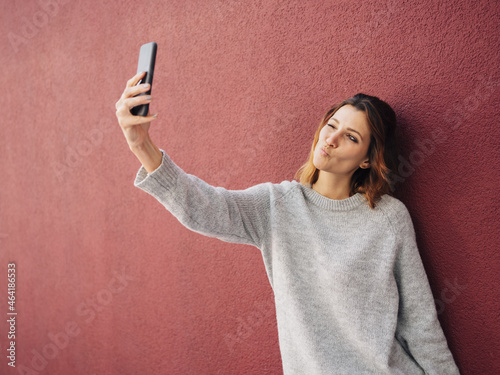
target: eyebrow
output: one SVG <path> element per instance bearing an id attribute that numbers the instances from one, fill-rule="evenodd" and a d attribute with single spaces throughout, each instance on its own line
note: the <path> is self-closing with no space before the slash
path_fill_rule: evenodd
<path id="1" fill-rule="evenodd" d="M 356 130 L 352 128 L 345 128 L 348 130 L 356 133 L 360 136 L 361 140 L 363 140 L 363 138 L 360 133 Z M 336 118 L 331 117 L 329 120 L 329 121 L 332 120 L 336 122 L 337 124 L 341 124 L 340 123 Z"/>

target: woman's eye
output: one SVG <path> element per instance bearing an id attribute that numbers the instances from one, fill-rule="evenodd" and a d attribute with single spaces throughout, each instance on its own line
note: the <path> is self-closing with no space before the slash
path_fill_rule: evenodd
<path id="1" fill-rule="evenodd" d="M 349 134 L 347 134 L 347 137 L 352 141 L 356 143 L 358 143 L 358 140 L 353 136 Z M 327 123 L 326 125 L 332 128 L 332 129 L 336 129 L 334 125 Z"/>
<path id="2" fill-rule="evenodd" d="M 358 143 L 357 139 L 353 136 L 352 135 L 348 135 L 348 136 L 350 139 L 352 141 L 356 143 Z"/>

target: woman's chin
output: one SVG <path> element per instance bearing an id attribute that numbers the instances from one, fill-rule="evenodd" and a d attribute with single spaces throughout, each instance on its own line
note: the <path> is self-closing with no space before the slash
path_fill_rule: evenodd
<path id="1" fill-rule="evenodd" d="M 327 161 L 324 157 L 320 156 L 315 156 L 313 159 L 313 165 L 319 170 L 323 170 L 327 168 Z"/>

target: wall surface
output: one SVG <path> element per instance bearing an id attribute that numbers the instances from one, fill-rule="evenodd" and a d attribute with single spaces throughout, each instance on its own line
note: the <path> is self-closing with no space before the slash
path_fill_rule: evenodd
<path id="1" fill-rule="evenodd" d="M 445 334 L 462 374 L 500 374 L 498 187 L 499 141 L 499 2 L 454 0 L 374 1 L 203 1 L 199 0 L 133 1 L 3 0 L 1 16 L 2 118 L 0 130 L 0 332 L 1 374 L 280 374 L 281 366 L 272 292 L 257 248 L 229 244 L 188 231 L 151 197 L 132 186 L 139 163 L 129 151 L 115 117 L 115 105 L 128 79 L 135 74 L 139 46 L 153 40 L 159 45 L 151 111 L 160 113 L 151 130 L 152 137 L 180 167 L 212 184 L 238 190 L 261 182 L 290 180 L 306 158 L 319 120 L 331 105 L 361 91 L 387 100 L 399 115 L 401 143 L 395 195 L 409 207 Z M 8 263 L 15 262 L 17 323 L 11 326 L 8 320 Z M 9 367 L 7 330 L 15 329 L 15 368 Z"/>

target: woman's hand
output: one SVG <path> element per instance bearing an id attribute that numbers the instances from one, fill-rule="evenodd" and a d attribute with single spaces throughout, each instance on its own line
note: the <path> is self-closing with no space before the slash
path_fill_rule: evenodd
<path id="1" fill-rule="evenodd" d="M 136 155 L 148 172 L 152 172 L 161 164 L 162 158 L 162 152 L 154 145 L 149 136 L 150 122 L 156 118 L 156 115 L 152 116 L 149 115 L 145 116 L 135 116 L 129 111 L 134 107 L 143 104 L 147 104 L 151 103 L 151 96 L 143 95 L 135 97 L 135 95 L 149 91 L 149 85 L 144 84 L 136 85 L 144 77 L 145 72 L 137 74 L 127 82 L 126 87 L 116 105 L 116 115 L 121 128 L 131 151 Z"/>
<path id="2" fill-rule="evenodd" d="M 127 82 L 126 87 L 116 105 L 116 114 L 120 126 L 131 149 L 142 145 L 149 137 L 148 130 L 149 132 L 150 122 L 156 118 L 156 116 L 142 116 L 133 116 L 130 111 L 133 107 L 143 104 L 149 104 L 151 101 L 151 96 L 144 95 L 133 97 L 137 95 L 149 91 L 149 85 L 143 84 L 136 86 L 140 79 L 144 77 L 145 72 L 137 74 Z"/>

